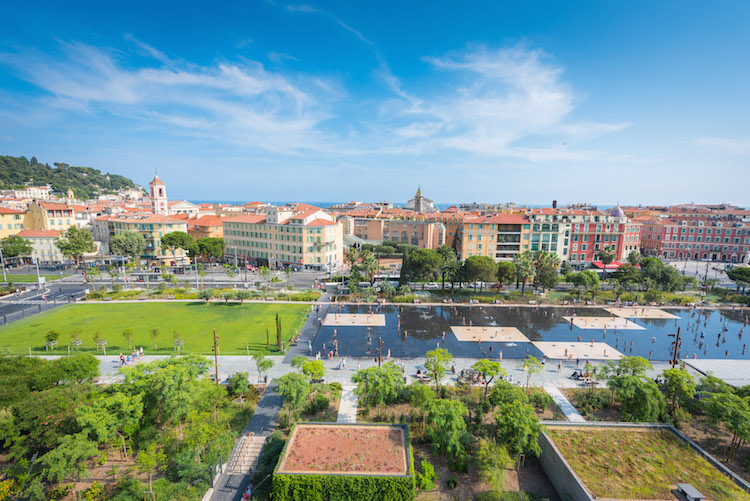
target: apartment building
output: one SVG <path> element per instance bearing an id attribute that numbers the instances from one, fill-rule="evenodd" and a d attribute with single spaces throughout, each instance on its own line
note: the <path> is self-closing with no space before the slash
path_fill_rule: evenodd
<path id="1" fill-rule="evenodd" d="M 445 227 L 442 223 L 417 219 L 384 219 L 347 215 L 336 218 L 343 226 L 344 235 L 352 235 L 365 240 L 380 242 L 387 240 L 414 245 L 424 248 L 436 249 L 446 243 L 446 237 Z"/>
<path id="2" fill-rule="evenodd" d="M 0 238 L 4 238 L 16 235 L 24 229 L 24 222 L 25 212 L 18 210 L 2 207 L 0 207 Z"/>
<path id="3" fill-rule="evenodd" d="M 497 261 L 504 261 L 511 260 L 519 253 L 529 248 L 530 236 L 530 224 L 528 216 L 513 214 L 495 213 L 464 220 L 463 224 L 459 254 L 459 259 L 465 259 L 472 256 L 487 256 Z"/>
<path id="4" fill-rule="evenodd" d="M 226 259 L 235 259 L 239 262 L 274 268 L 284 268 L 290 266 L 297 268 L 335 272 L 343 263 L 343 225 L 335 222 L 332 216 L 321 209 L 307 204 L 290 204 L 282 207 L 266 207 L 266 214 L 247 215 L 224 219 L 223 224 L 224 239 L 226 243 L 225 254 Z"/>
<path id="5" fill-rule="evenodd" d="M 24 222 L 24 228 L 38 230 L 56 230 L 65 231 L 71 226 L 75 225 L 75 217 L 73 208 L 68 204 L 59 202 L 39 201 L 33 201 L 29 206 Z"/>
<path id="6" fill-rule="evenodd" d="M 708 259 L 718 261 L 740 263 L 748 263 L 750 252 L 750 224 L 739 220 L 699 219 L 689 215 L 683 219 L 672 218 L 654 219 L 644 223 L 643 255 L 657 256 L 667 259 Z"/>
<path id="7" fill-rule="evenodd" d="M 179 231 L 187 233 L 187 222 L 166 216 L 154 214 L 118 214 L 120 215 L 103 216 L 96 221 L 106 221 L 109 229 L 110 237 L 128 231 L 132 231 L 142 234 L 146 242 L 146 247 L 140 261 L 148 266 L 175 265 L 185 265 L 190 263 L 187 253 L 181 249 L 164 249 L 161 245 L 161 237 L 168 233 Z"/>

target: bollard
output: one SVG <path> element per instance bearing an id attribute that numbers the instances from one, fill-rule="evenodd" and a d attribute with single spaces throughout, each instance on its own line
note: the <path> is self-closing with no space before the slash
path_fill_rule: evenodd
<path id="1" fill-rule="evenodd" d="M 28 347 L 29 352 L 29 356 L 31 356 L 31 349 L 32 348 Z"/>
<path id="2" fill-rule="evenodd" d="M 249 356 L 249 348 L 246 344 L 246 348 L 247 356 Z"/>
<path id="3" fill-rule="evenodd" d="M 70 355 L 70 346 L 67 347 L 68 351 L 68 355 Z"/>
<path id="4" fill-rule="evenodd" d="M 38 308 L 39 313 L 43 312 L 42 311 L 42 305 L 40 304 L 39 303 Z"/>

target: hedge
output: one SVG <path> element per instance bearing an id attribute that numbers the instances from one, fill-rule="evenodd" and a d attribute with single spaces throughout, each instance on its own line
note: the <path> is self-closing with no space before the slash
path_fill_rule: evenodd
<path id="1" fill-rule="evenodd" d="M 416 487 L 414 475 L 414 460 L 408 427 L 402 425 L 405 429 L 405 443 L 407 450 L 408 461 L 407 474 L 402 476 L 384 476 L 341 474 L 319 474 L 279 473 L 278 469 L 289 445 L 289 440 L 285 445 L 273 473 L 271 498 L 275 501 L 347 501 L 352 500 L 413 501 L 416 496 Z"/>
<path id="2" fill-rule="evenodd" d="M 416 489 L 413 475 L 398 477 L 359 475 L 316 474 L 283 474 L 275 473 L 273 477 L 273 491 L 272 500 L 277 501 L 346 501 L 358 499 L 362 500 L 409 501 L 414 500 L 416 495 Z"/>

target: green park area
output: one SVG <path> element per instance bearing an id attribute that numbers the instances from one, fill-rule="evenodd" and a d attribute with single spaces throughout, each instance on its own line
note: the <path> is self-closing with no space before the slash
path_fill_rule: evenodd
<path id="1" fill-rule="evenodd" d="M 36 274 L 6 274 L 6 282 L 19 283 L 25 283 L 29 282 L 36 283 L 38 279 Z M 62 278 L 66 275 L 59 275 L 41 274 L 40 276 L 44 277 L 48 281 L 57 280 Z"/>
<path id="2" fill-rule="evenodd" d="M 77 336 L 82 342 L 80 350 L 96 353 L 96 338 L 106 339 L 108 355 L 127 351 L 130 347 L 143 347 L 145 354 L 170 354 L 174 352 L 174 340 L 182 340 L 181 353 L 212 353 L 214 327 L 219 337 L 220 355 L 253 353 L 276 354 L 276 313 L 279 317 L 284 343 L 296 335 L 305 319 L 309 306 L 305 304 L 230 304 L 191 302 L 183 303 L 84 304 L 66 306 L 0 327 L 0 351 L 13 354 L 28 354 L 29 346 L 34 354 L 45 353 L 46 335 L 52 330 L 59 334 L 57 352 L 64 351 Z M 129 342 L 123 333 L 129 329 L 132 333 Z M 156 337 L 152 337 L 154 328 L 159 328 Z M 267 331 L 270 345 L 267 349 Z"/>
<path id="3" fill-rule="evenodd" d="M 669 430 L 586 429 L 574 430 L 567 428 L 550 427 L 545 430 L 579 477 L 596 498 L 650 499 L 669 499 L 676 483 L 689 482 L 710 499 L 717 500 L 750 500 L 750 496 L 744 492 L 727 477 L 692 450 Z"/>

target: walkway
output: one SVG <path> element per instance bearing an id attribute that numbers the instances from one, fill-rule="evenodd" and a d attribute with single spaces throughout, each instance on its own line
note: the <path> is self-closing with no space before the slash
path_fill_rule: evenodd
<path id="1" fill-rule="evenodd" d="M 251 480 L 251 469 L 237 468 L 230 472 L 229 466 L 248 464 L 253 468 L 257 464 L 257 460 L 263 448 L 254 445 L 258 443 L 264 443 L 276 426 L 276 421 L 282 405 L 282 397 L 276 393 L 275 387 L 269 386 L 256 406 L 254 414 L 237 441 L 228 461 L 228 465 L 223 475 L 219 478 L 210 498 L 211 501 L 234 501 L 239 499 Z M 248 453 L 256 457 L 247 457 Z"/>
<path id="2" fill-rule="evenodd" d="M 567 399 L 558 388 L 549 383 L 545 383 L 543 387 L 547 393 L 551 396 L 560 409 L 571 422 L 586 422 L 583 417 Z"/>
<path id="3" fill-rule="evenodd" d="M 353 424 L 356 423 L 358 398 L 354 391 L 357 386 L 351 385 L 344 385 L 342 391 L 339 408 L 339 411 L 337 419 L 337 423 Z"/>

